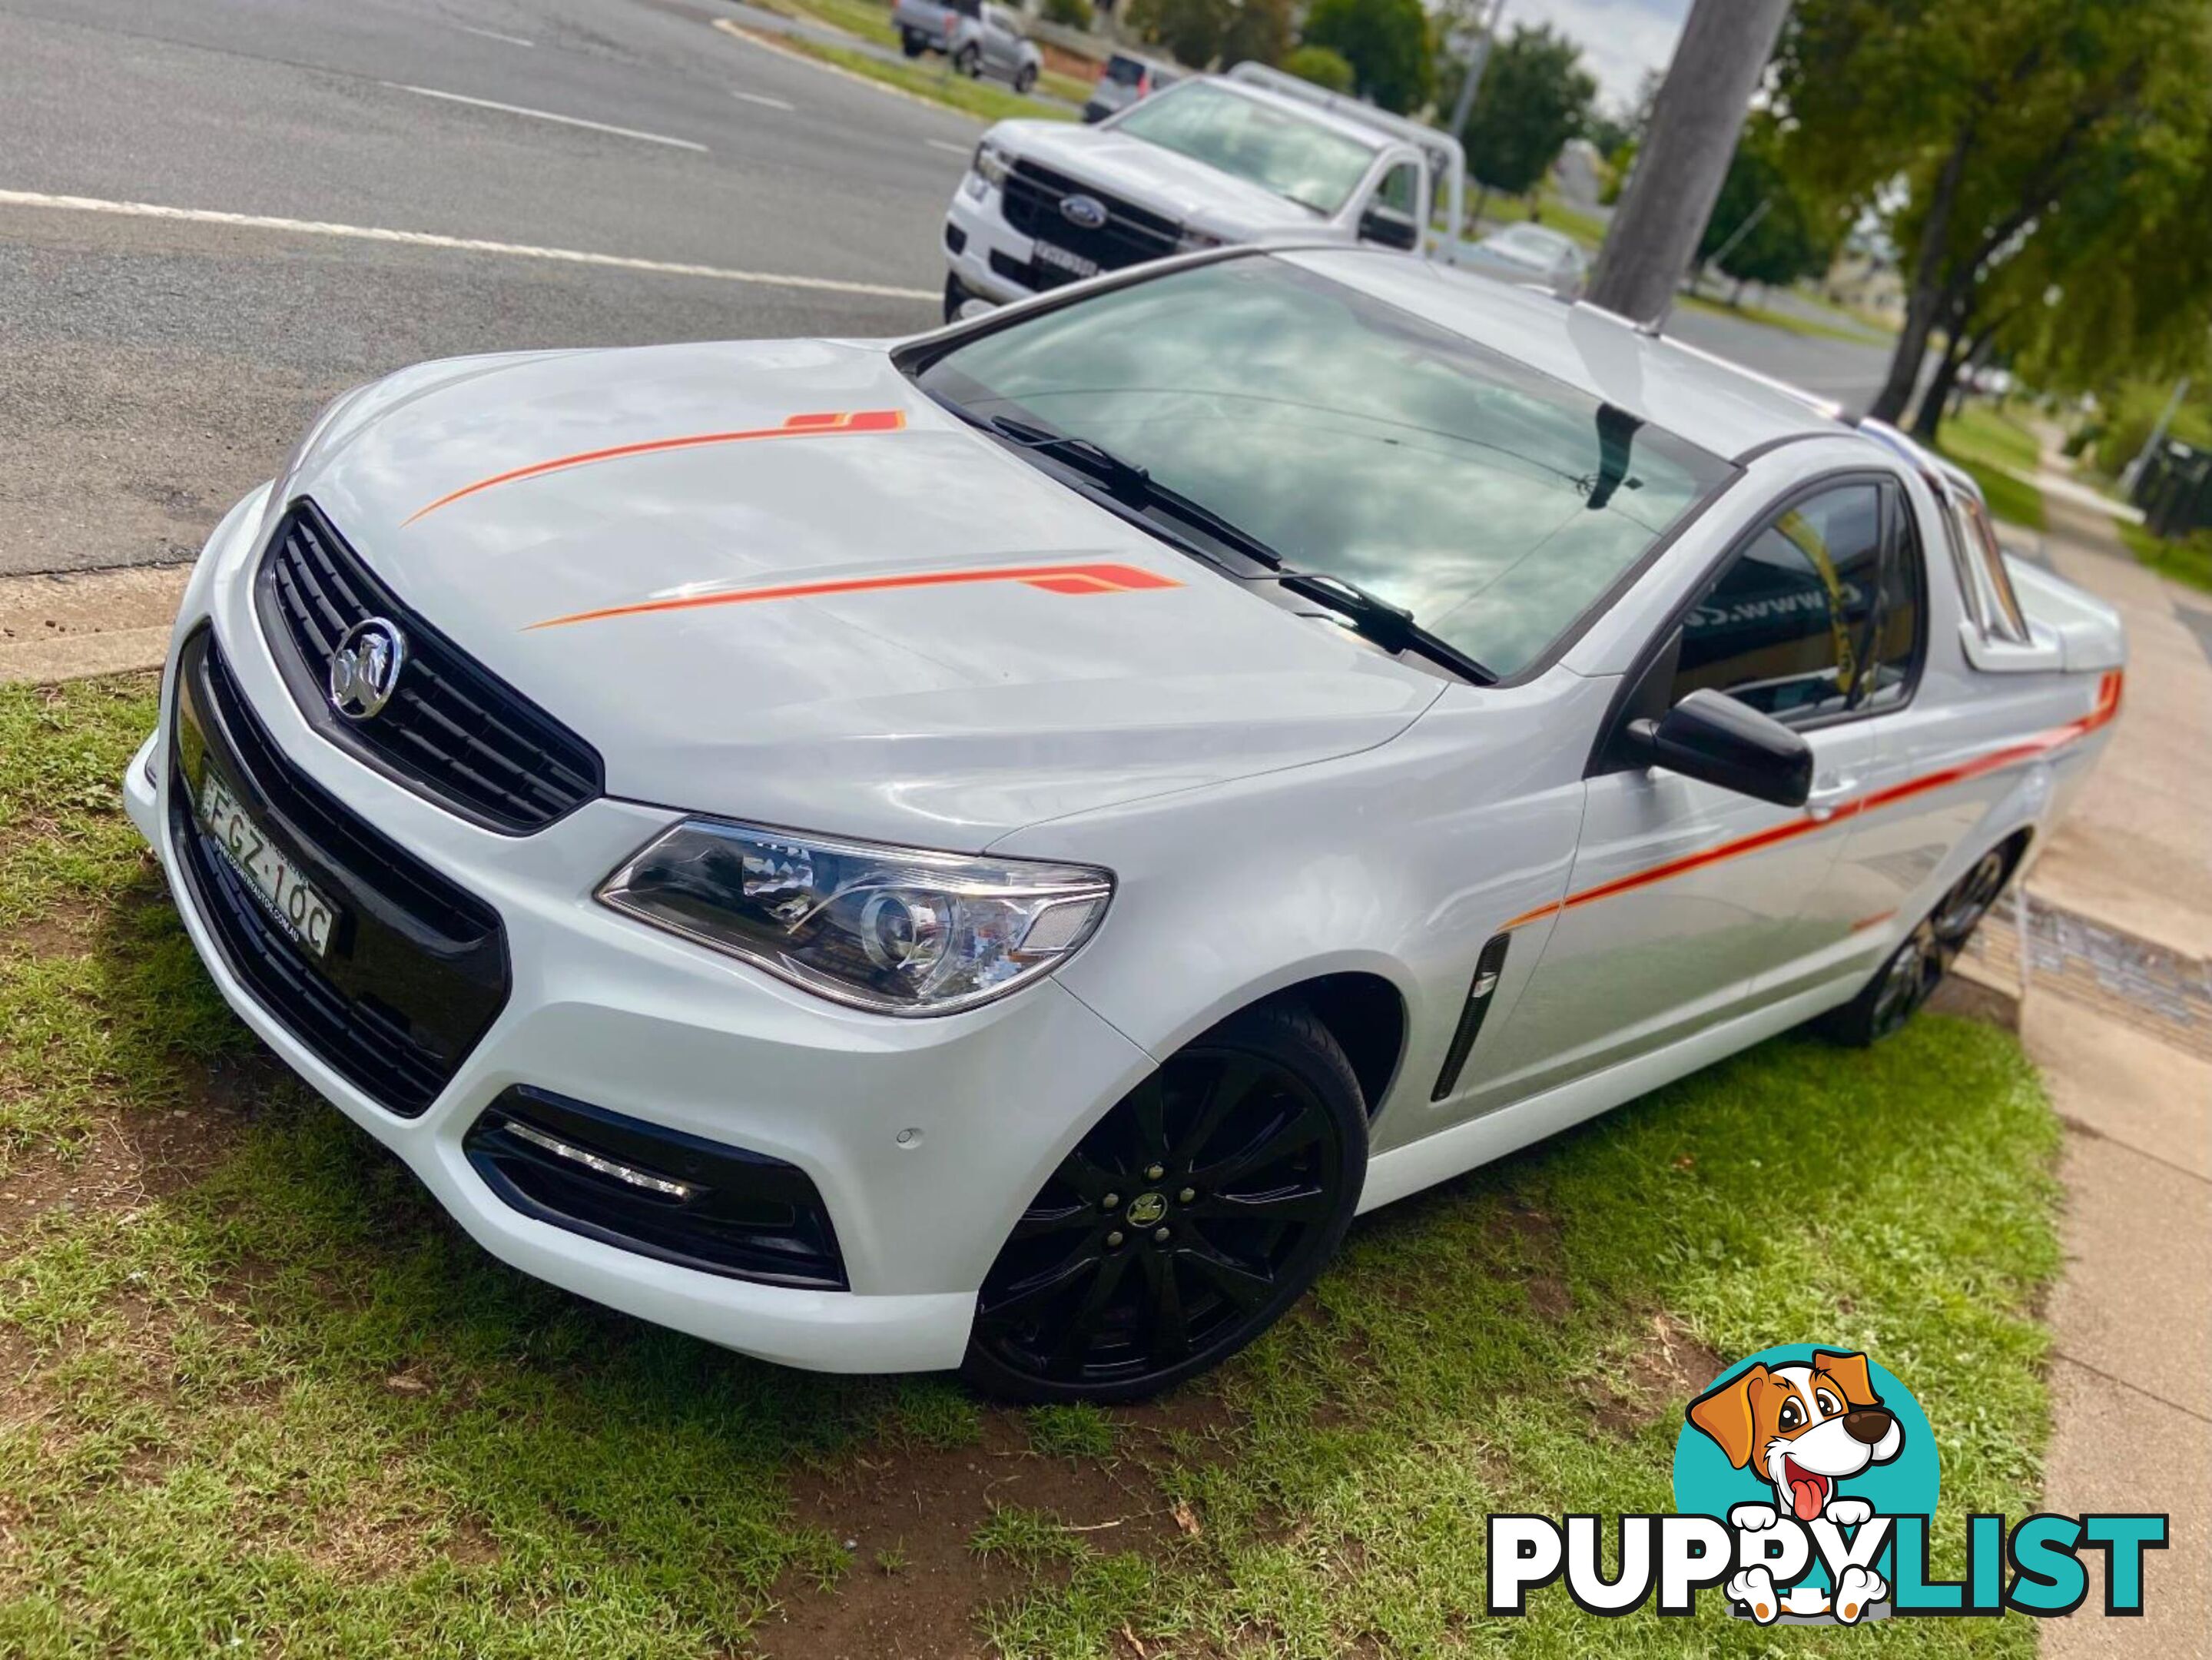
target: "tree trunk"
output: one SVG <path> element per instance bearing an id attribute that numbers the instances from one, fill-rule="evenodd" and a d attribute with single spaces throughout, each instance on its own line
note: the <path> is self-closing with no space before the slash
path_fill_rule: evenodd
<path id="1" fill-rule="evenodd" d="M 1967 361 L 1963 341 L 1954 337 L 1940 359 L 1935 373 L 1921 400 L 1911 428 L 1911 435 L 1923 443 L 1933 446 L 1954 385 L 1959 383 L 1960 374 Z"/>
<path id="2" fill-rule="evenodd" d="M 1911 401 L 1933 328 L 1944 310 L 1945 288 L 1943 271 L 1953 208 L 1975 134 L 1971 124 L 1961 131 L 1936 178 L 1912 265 L 1905 324 L 1881 390 L 1868 410 L 1869 417 L 1894 423 L 1900 420 Z"/>
<path id="3" fill-rule="evenodd" d="M 1487 184 L 1478 179 L 1476 201 L 1470 219 L 1470 228 L 1479 228 L 1485 215 L 1491 188 Z"/>
<path id="4" fill-rule="evenodd" d="M 1590 280 L 1590 303 L 1644 324 L 1662 322 L 1671 307 L 1677 283 L 1696 252 L 1736 144 L 1748 101 L 1760 78 L 1789 8 L 1789 0 L 1695 0 L 1657 97 L 1636 167 L 1621 196 Z"/>

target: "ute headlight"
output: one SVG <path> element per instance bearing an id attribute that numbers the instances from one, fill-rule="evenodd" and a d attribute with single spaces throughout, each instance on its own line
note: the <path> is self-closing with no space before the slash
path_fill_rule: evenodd
<path id="1" fill-rule="evenodd" d="M 1110 873 L 1093 867 L 963 855 L 836 840 L 712 819 L 691 818 L 663 833 L 615 872 L 598 891 L 601 903 L 653 925 L 754 964 L 816 994 L 888 1015 L 936 1015 L 974 1006 L 1046 974 L 1085 943 L 1104 913 L 1113 888 Z"/>
<path id="2" fill-rule="evenodd" d="M 971 164 L 974 173 L 993 188 L 1002 187 L 1011 168 L 1012 158 L 1006 150 L 986 138 L 979 143 Z"/>

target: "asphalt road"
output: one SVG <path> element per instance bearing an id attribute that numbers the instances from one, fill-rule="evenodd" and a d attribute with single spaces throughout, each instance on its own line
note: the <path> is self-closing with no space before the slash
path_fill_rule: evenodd
<path id="1" fill-rule="evenodd" d="M 188 558 L 228 504 L 279 465 L 299 428 L 329 396 L 391 368 L 429 356 L 521 347 L 798 334 L 890 335 L 928 325 L 937 315 L 939 224 L 979 125 L 755 46 L 711 27 L 735 8 L 700 0 L 0 0 L 0 575 Z M 1880 351 L 1686 316 L 1683 335 L 1844 398 L 1879 379 Z M 376 240 L 375 230 L 506 246 L 498 251 Z M 628 266 L 545 257 L 549 250 L 611 256 Z M 222 220 L 309 221 L 335 231 Z M 201 216 L 151 216 L 143 204 Z"/>

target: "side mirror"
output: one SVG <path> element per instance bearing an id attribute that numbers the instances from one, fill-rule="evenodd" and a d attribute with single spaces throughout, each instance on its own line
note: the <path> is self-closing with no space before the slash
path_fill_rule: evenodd
<path id="1" fill-rule="evenodd" d="M 1623 731 L 1622 751 L 1642 764 L 1657 766 L 1787 808 L 1802 806 L 1808 799 L 1814 767 L 1812 751 L 1802 735 L 1724 694 L 1705 688 L 1691 692 L 1659 720 L 1632 720 Z"/>
<path id="2" fill-rule="evenodd" d="M 1413 217 L 1381 204 L 1371 204 L 1363 212 L 1358 228 L 1358 236 L 1364 240 L 1405 251 L 1414 250 L 1419 243 L 1420 228 Z"/>

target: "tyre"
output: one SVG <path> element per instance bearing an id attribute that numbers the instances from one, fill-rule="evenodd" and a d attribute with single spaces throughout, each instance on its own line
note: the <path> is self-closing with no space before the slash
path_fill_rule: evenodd
<path id="1" fill-rule="evenodd" d="M 944 319 L 947 324 L 959 320 L 960 307 L 969 299 L 975 296 L 956 276 L 948 273 L 945 282 L 943 301 Z"/>
<path id="2" fill-rule="evenodd" d="M 1024 64 L 1018 70 L 1012 83 L 1012 88 L 1018 94 L 1027 95 L 1035 86 L 1037 77 L 1037 70 L 1034 65 Z"/>
<path id="3" fill-rule="evenodd" d="M 984 1281 L 963 1374 L 989 1394 L 1027 1402 L 1117 1402 L 1148 1395 L 1215 1365 L 1259 1336 L 1304 1292 L 1336 1248 L 1351 1220 L 1367 1169 L 1367 1112 L 1358 1081 L 1336 1040 L 1304 1005 L 1285 1001 L 1246 1010 L 1192 1042 L 1114 1107 L 1070 1153 L 1028 1206 Z"/>
<path id="4" fill-rule="evenodd" d="M 981 78 L 981 64 L 979 51 L 972 46 L 961 50 L 954 58 L 954 67 L 962 74 L 972 79 Z"/>
<path id="5" fill-rule="evenodd" d="M 1931 912 L 1910 933 L 1852 1001 L 1820 1018 L 1814 1027 L 1831 1040 L 1850 1047 L 1867 1047 L 1899 1030 L 1926 1001 L 1943 979 L 1958 952 L 2000 897 L 2017 860 L 2021 845 L 2016 840 L 1986 852 L 1943 896 Z"/>
<path id="6" fill-rule="evenodd" d="M 927 42 L 923 37 L 910 31 L 902 31 L 901 43 L 903 54 L 908 59 L 919 58 L 927 50 Z"/>

